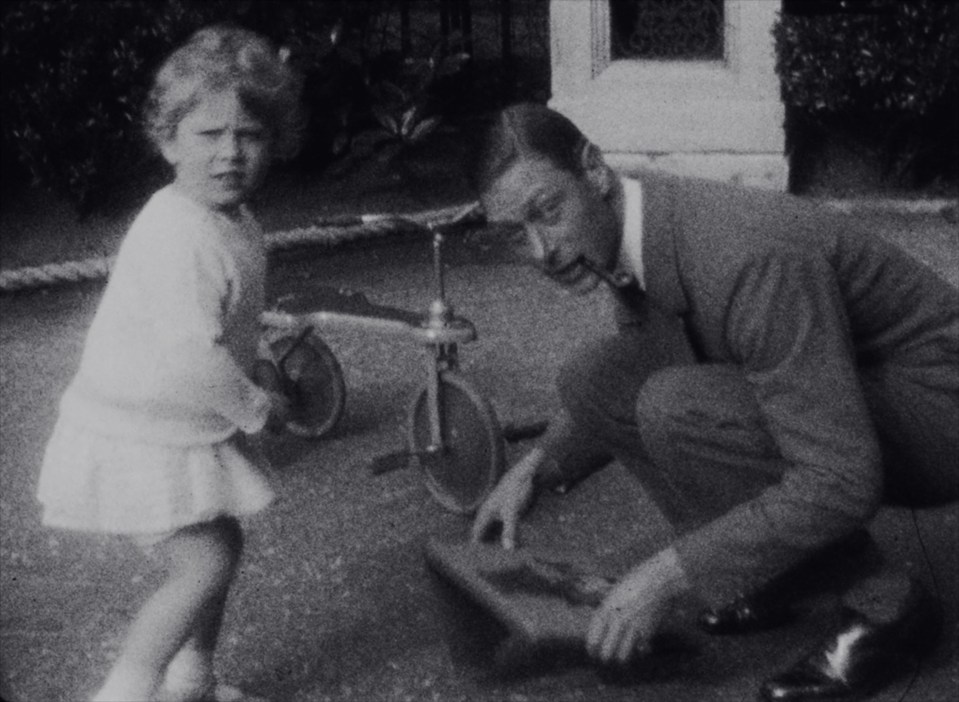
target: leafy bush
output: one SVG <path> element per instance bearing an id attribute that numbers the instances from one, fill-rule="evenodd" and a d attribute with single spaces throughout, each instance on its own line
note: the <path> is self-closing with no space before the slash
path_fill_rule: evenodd
<path id="1" fill-rule="evenodd" d="M 341 171 L 357 165 L 356 161 L 377 156 L 381 162 L 400 161 L 405 154 L 428 139 L 443 124 L 448 106 L 444 98 L 444 89 L 460 75 L 470 56 L 461 49 L 463 39 L 459 33 L 453 33 L 447 37 L 436 41 L 427 56 L 403 56 L 387 51 L 373 57 L 355 45 L 336 46 L 335 50 L 341 61 L 349 65 L 350 70 L 346 72 L 362 85 L 362 89 L 353 91 L 358 98 L 340 105 L 337 128 L 333 143 L 334 156 L 351 155 L 353 163 L 341 164 Z"/>
<path id="2" fill-rule="evenodd" d="M 218 21 L 236 21 L 280 40 L 299 38 L 319 30 L 335 4 L 296 4 L 292 2 L 232 2 L 228 0 L 167 0 L 163 2 L 116 0 L 92 3 L 81 0 L 29 1 L 6 2 L 0 16 L 4 86 L 0 99 L 4 117 L 2 128 L 3 159 L 15 158 L 36 183 L 63 193 L 85 214 L 100 205 L 117 186 L 162 168 L 162 161 L 150 151 L 140 132 L 140 111 L 154 71 L 166 55 L 202 25 Z M 289 37 L 288 27 L 296 28 L 301 37 Z"/>
<path id="3" fill-rule="evenodd" d="M 774 29 L 778 71 L 795 141 L 808 143 L 821 136 L 824 129 L 840 133 L 851 141 L 873 141 L 883 154 L 886 175 L 919 182 L 943 175 L 956 178 L 959 155 L 955 126 L 959 121 L 959 4 L 934 0 L 868 0 L 854 3 L 847 0 L 785 0 L 784 12 Z"/>
<path id="4" fill-rule="evenodd" d="M 2 133 L 4 158 L 15 156 L 36 181 L 70 194 L 85 208 L 100 184 L 106 166 L 116 153 L 130 153 L 138 163 L 144 155 L 131 140 L 131 126 L 138 123 L 137 107 L 145 94 L 150 67 L 167 46 L 166 34 L 175 28 L 161 26 L 140 9 L 127 4 L 68 2 L 18 2 L 5 6 L 0 27 L 4 76 Z"/>
<path id="5" fill-rule="evenodd" d="M 320 167 L 332 160 L 337 147 L 349 146 L 362 129 L 385 128 L 399 144 L 424 139 L 438 123 L 428 109 L 427 93 L 434 89 L 440 73 L 449 73 L 451 56 L 437 54 L 419 62 L 399 61 L 405 75 L 387 79 L 372 70 L 385 62 L 365 48 L 373 43 L 373 20 L 391 7 L 387 0 L 326 0 L 315 2 L 284 0 L 18 0 L 3 3 L 0 12 L 0 51 L 4 76 L 0 100 L 4 188 L 11 188 L 10 176 L 17 167 L 27 172 L 34 182 L 66 195 L 85 214 L 105 206 L 126 185 L 166 171 L 161 159 L 151 152 L 140 132 L 140 111 L 153 74 L 166 55 L 200 27 L 213 22 L 233 22 L 259 32 L 291 50 L 291 57 L 306 76 L 305 101 L 311 115 L 304 152 L 297 163 L 302 167 Z"/>

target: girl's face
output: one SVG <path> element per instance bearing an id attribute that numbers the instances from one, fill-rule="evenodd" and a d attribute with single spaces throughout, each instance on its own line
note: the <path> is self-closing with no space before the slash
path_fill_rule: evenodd
<path id="1" fill-rule="evenodd" d="M 238 206 L 247 200 L 260 184 L 270 164 L 271 134 L 264 124 L 243 107 L 235 91 L 229 90 L 206 95 L 179 123 L 174 137 L 162 146 L 163 155 L 176 171 L 174 186 L 183 193 L 211 209 L 234 215 Z"/>

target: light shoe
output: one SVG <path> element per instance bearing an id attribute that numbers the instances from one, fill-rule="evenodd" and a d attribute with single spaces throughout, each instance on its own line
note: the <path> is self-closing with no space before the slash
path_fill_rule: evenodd
<path id="1" fill-rule="evenodd" d="M 155 699 L 155 702 L 271 702 L 266 698 L 254 695 L 234 686 L 222 683 L 215 683 L 200 691 L 196 688 L 188 689 L 172 689 L 168 687 L 162 688 Z"/>

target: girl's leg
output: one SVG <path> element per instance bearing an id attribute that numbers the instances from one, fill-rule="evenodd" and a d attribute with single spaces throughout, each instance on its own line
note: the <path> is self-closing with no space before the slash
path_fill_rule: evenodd
<path id="1" fill-rule="evenodd" d="M 191 635 L 196 634 L 201 647 L 215 643 L 221 614 L 209 617 L 211 605 L 214 611 L 222 608 L 222 602 L 233 579 L 242 549 L 242 531 L 234 518 L 220 518 L 211 522 L 190 526 L 180 530 L 155 548 L 168 568 L 167 579 L 142 607 L 130 628 L 119 656 L 104 685 L 94 698 L 94 702 L 134 702 L 153 699 L 167 665 Z"/>
<path id="2" fill-rule="evenodd" d="M 223 592 L 205 608 L 191 635 L 172 659 L 167 668 L 163 680 L 160 698 L 163 702 L 189 702 L 200 699 L 214 688 L 216 682 L 213 666 L 213 658 L 222 622 L 228 592 L 229 588 L 224 588 Z"/>

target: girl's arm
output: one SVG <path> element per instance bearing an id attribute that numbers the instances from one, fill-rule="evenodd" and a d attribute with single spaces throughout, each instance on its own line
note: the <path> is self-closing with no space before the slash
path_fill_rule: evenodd
<path id="1" fill-rule="evenodd" d="M 156 368 L 176 394 L 178 403 L 216 412 L 247 433 L 258 432 L 267 423 L 272 403 L 267 392 L 255 385 L 234 359 L 224 342 L 225 322 L 231 299 L 231 273 L 224 258 L 213 247 L 203 246 L 198 240 L 202 235 L 167 232 L 164 245 L 154 247 L 148 260 L 142 261 L 141 272 L 146 291 L 147 312 L 157 343 Z M 257 309 L 238 312 L 254 315 L 258 313 Z"/>

